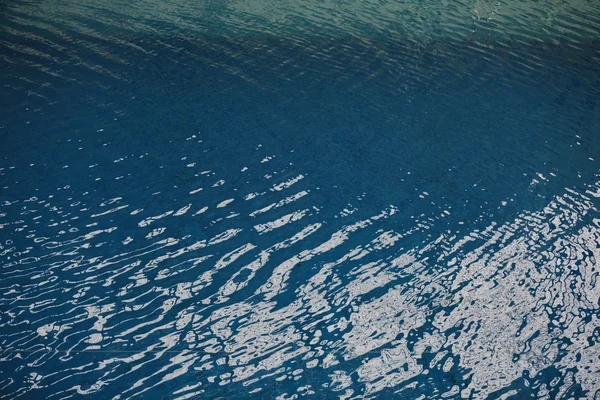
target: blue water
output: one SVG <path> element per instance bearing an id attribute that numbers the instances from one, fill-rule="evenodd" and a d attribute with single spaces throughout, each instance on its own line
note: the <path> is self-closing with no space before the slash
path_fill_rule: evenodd
<path id="1" fill-rule="evenodd" d="M 0 399 L 254 399 L 339 398 L 597 399 L 600 394 L 600 164 L 600 5 L 593 1 L 547 2 L 338 3 L 168 2 L 0 1 Z"/>

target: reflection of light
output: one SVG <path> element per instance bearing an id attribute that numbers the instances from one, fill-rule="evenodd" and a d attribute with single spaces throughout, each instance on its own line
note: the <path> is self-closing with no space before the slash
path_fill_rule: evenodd
<path id="1" fill-rule="evenodd" d="M 579 28 L 587 25 L 586 16 L 597 15 L 595 2 L 576 0 L 564 2 L 549 11 L 546 3 L 513 0 L 501 2 L 489 0 L 470 0 L 462 3 L 442 2 L 436 5 L 425 2 L 383 2 L 355 1 L 341 3 L 335 0 L 300 2 L 267 2 L 259 0 L 231 0 L 220 3 L 217 9 L 212 2 L 184 2 L 172 0 L 129 3 L 124 8 L 121 1 L 103 1 L 102 8 L 107 14 L 114 13 L 117 17 L 108 17 L 99 13 L 92 16 L 96 21 L 102 23 L 108 30 L 112 29 L 139 34 L 143 32 L 156 33 L 157 29 L 147 22 L 170 24 L 186 31 L 222 34 L 266 33 L 270 35 L 293 36 L 304 33 L 323 33 L 324 28 L 330 34 L 366 36 L 388 32 L 397 39 L 421 42 L 426 38 L 439 39 L 467 39 L 477 27 L 489 22 L 495 35 L 528 40 L 535 36 L 550 38 L 563 36 L 566 29 L 585 38 L 597 38 L 600 32 L 587 29 L 583 32 Z M 65 3 L 48 1 L 39 4 L 39 13 L 44 16 L 55 15 L 63 20 Z M 68 6 L 69 15 L 78 14 L 84 17 L 90 17 L 90 10 L 96 4 L 90 0 L 84 0 Z M 460 21 L 467 22 L 477 18 L 479 24 L 461 26 Z M 557 29 L 556 21 L 560 21 L 564 30 Z M 87 34 L 98 35 L 96 31 L 90 30 Z"/>

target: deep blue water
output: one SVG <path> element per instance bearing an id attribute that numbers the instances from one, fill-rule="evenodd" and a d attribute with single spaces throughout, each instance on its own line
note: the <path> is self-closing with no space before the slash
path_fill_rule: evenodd
<path id="1" fill-rule="evenodd" d="M 600 6 L 593 1 L 500 3 L 482 1 L 452 4 L 386 3 L 320 3 L 284 4 L 231 2 L 97 3 L 52 0 L 0 2 L 0 399 L 196 399 L 389 398 L 412 399 L 467 398 L 598 398 L 600 394 L 600 168 Z"/>

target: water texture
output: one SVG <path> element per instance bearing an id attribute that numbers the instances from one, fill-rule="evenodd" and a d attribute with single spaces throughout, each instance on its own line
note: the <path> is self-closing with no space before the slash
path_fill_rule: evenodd
<path id="1" fill-rule="evenodd" d="M 296 2 L 244 1 L 0 1 L 0 399 L 441 399 L 599 399 L 600 390 L 600 4 L 596 1 L 315 1 Z"/>

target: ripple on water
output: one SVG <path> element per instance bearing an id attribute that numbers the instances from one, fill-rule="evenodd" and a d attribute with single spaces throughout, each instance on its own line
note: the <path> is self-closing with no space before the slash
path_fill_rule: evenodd
<path id="1" fill-rule="evenodd" d="M 598 154 L 598 7 L 591 2 L 529 4 L 473 2 L 461 6 L 370 3 L 265 7 L 259 3 L 195 4 L 67 4 L 52 2 L 2 5 L 2 98 L 0 168 L 0 390 L 2 398 L 289 398 L 596 398 L 600 392 L 600 341 L 598 269 L 600 238 Z"/>

